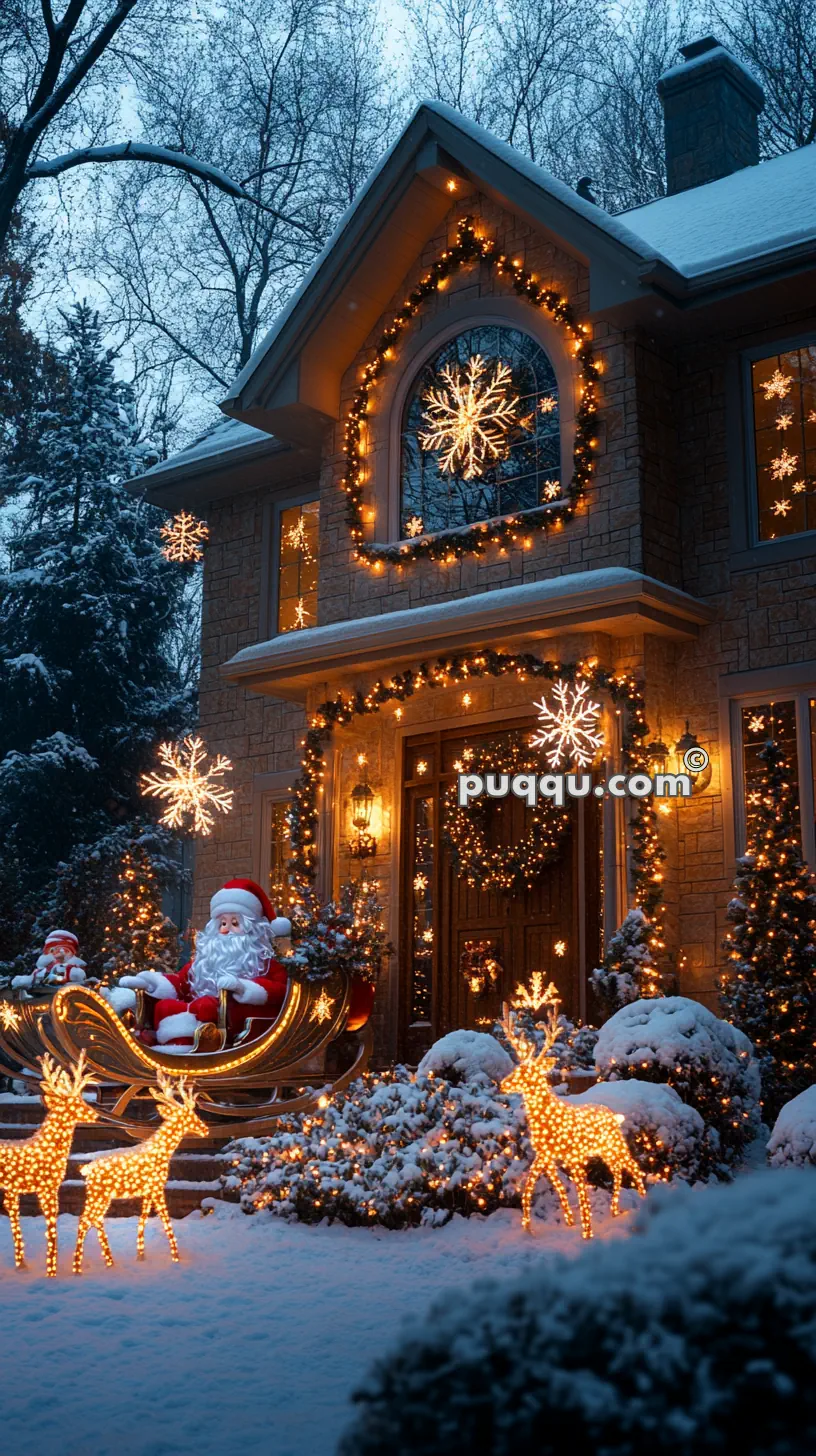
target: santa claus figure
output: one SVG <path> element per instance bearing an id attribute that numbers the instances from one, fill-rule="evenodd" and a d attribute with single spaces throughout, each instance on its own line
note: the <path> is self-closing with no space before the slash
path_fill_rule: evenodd
<path id="1" fill-rule="evenodd" d="M 275 917 L 272 905 L 262 888 L 249 879 L 231 879 L 211 898 L 209 923 L 197 937 L 194 957 L 179 973 L 168 975 L 151 970 L 120 978 L 120 987 L 143 990 L 154 1000 L 153 1021 L 156 1044 L 162 1047 L 191 1047 L 201 1026 L 217 1024 L 220 991 L 228 991 L 227 1031 L 230 1042 L 241 1032 L 249 1015 L 274 1020 L 284 1000 L 288 981 L 286 969 L 274 956 L 276 938 L 289 936 L 291 928 L 289 920 Z"/>
<path id="2" fill-rule="evenodd" d="M 12 989 L 40 990 L 49 987 L 58 987 L 67 983 L 84 983 L 86 979 L 86 964 L 78 955 L 79 944 L 76 935 L 66 930 L 57 929 L 48 933 L 34 971 L 29 975 L 16 976 L 12 981 Z"/>

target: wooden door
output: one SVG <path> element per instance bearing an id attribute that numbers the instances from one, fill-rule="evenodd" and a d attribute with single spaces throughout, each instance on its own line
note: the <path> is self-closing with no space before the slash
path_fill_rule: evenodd
<path id="1" fill-rule="evenodd" d="M 580 983 L 597 962 L 601 944 L 602 885 L 601 876 L 601 808 L 596 799 L 573 802 L 570 808 L 572 823 L 557 858 L 546 866 L 531 889 L 508 893 L 471 886 L 455 872 L 442 835 L 445 791 L 456 778 L 455 765 L 467 745 L 501 741 L 501 728 L 482 724 L 466 734 L 459 730 L 430 732 L 407 740 L 404 749 L 402 836 L 402 894 L 400 1055 L 414 1062 L 432 1041 L 459 1026 L 488 1029 L 519 982 L 526 982 L 533 970 L 541 970 L 560 987 L 565 1013 L 576 1018 L 587 1003 Z M 463 952 L 469 940 L 491 942 L 502 968 L 496 987 L 474 996 L 461 970 Z M 490 805 L 488 831 L 490 848 L 517 842 L 527 833 L 528 810 L 522 801 L 512 796 Z M 514 725 L 514 734 L 533 725 Z"/>

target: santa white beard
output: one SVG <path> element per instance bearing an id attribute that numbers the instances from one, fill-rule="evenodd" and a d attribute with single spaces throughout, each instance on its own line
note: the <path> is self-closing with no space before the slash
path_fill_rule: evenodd
<path id="1" fill-rule="evenodd" d="M 224 978 L 230 976 L 253 980 L 261 977 L 266 961 L 273 955 L 273 940 L 268 922 L 243 918 L 244 933 L 220 934 L 217 920 L 212 919 L 197 937 L 195 954 L 188 977 L 189 986 L 194 996 L 218 994 Z"/>

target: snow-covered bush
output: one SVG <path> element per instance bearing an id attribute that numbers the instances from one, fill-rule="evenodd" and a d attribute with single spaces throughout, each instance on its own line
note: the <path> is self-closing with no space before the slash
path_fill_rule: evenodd
<path id="1" fill-rule="evenodd" d="M 594 1059 L 601 1079 L 610 1082 L 628 1079 L 665 1083 L 675 1088 L 684 1102 L 698 1110 L 705 1124 L 711 1167 L 723 1175 L 740 1159 L 748 1143 L 756 1137 L 760 1124 L 760 1077 L 748 1038 L 729 1023 L 722 1021 L 701 1004 L 684 997 L 645 999 L 623 1007 L 601 1028 Z"/>
<path id="2" fill-rule="evenodd" d="M 767 1146 L 768 1157 L 772 1167 L 816 1165 L 816 1084 L 806 1089 L 783 1106 L 778 1116 Z"/>
<path id="3" fill-rule="evenodd" d="M 445 1077 L 452 1082 L 472 1082 L 475 1077 L 480 1075 L 498 1084 L 514 1070 L 515 1063 L 503 1046 L 491 1035 L 461 1028 L 446 1035 L 436 1042 L 423 1057 L 417 1069 L 419 1076 L 431 1073 Z"/>
<path id="4" fill-rule="evenodd" d="M 316 1223 L 325 1217 L 350 1225 L 379 1223 L 393 1229 L 412 1224 L 445 1222 L 455 1210 L 466 1215 L 519 1203 L 519 1185 L 532 1160 L 520 1099 L 499 1095 L 481 1074 L 472 1085 L 450 1082 L 431 1073 L 413 1076 L 402 1066 L 389 1073 L 366 1073 L 317 1112 L 280 1119 L 279 1130 L 271 1138 L 238 1140 L 227 1151 L 233 1158 L 232 1172 L 223 1179 L 227 1190 L 240 1187 L 242 1207 L 249 1213 L 265 1207 L 279 1215 Z"/>
<path id="5" fill-rule="evenodd" d="M 621 1007 L 648 995 L 654 996 L 659 985 L 659 978 L 650 943 L 650 921 L 642 909 L 633 907 L 625 917 L 617 931 L 610 938 L 603 964 L 591 973 L 590 982 L 606 1014 L 611 1015 Z"/>
<path id="6" fill-rule="evenodd" d="M 697 1110 L 683 1102 L 673 1087 L 633 1079 L 598 1084 L 566 1100 L 581 1105 L 602 1105 L 623 1116 L 622 1130 L 633 1156 L 644 1173 L 667 1180 L 679 1177 L 692 1183 L 705 1174 L 709 1161 L 704 1122 Z"/>
<path id="7" fill-rule="evenodd" d="M 649 1196 L 630 1239 L 588 1243 L 575 1256 L 543 1259 L 521 1280 L 483 1283 L 468 1295 L 442 1298 L 380 1358 L 356 1399 L 363 1409 L 340 1443 L 340 1456 L 377 1456 L 388 1450 L 404 1456 L 521 1456 L 562 1456 L 566 1452 L 603 1452 L 605 1456 L 792 1456 L 816 1450 L 816 1177 L 809 1172 L 760 1173 L 730 1185 Z"/>

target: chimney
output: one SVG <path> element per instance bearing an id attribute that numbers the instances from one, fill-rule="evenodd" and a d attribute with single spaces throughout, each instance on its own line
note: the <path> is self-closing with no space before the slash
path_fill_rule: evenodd
<path id="1" fill-rule="evenodd" d="M 759 161 L 758 117 L 764 106 L 764 92 L 754 77 L 728 49 L 709 36 L 679 48 L 685 60 L 664 73 L 659 79 L 657 88 L 663 107 L 668 190 L 670 195 L 722 178 Z"/>

